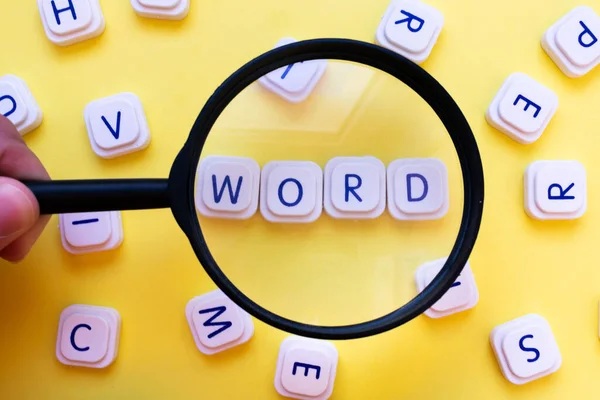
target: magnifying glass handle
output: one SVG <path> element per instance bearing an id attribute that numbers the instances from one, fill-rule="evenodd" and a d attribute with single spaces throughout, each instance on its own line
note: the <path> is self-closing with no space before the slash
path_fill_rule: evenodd
<path id="1" fill-rule="evenodd" d="M 168 179 L 115 179 L 113 180 L 65 180 L 43 181 L 22 181 L 33 193 L 36 197 L 40 207 L 40 215 L 90 212 L 134 210 L 166 208 L 170 207 L 168 195 Z"/>

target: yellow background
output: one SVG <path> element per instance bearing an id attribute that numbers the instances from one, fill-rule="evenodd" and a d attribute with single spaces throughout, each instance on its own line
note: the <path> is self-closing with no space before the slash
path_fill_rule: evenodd
<path id="1" fill-rule="evenodd" d="M 600 357 L 597 326 L 600 273 L 596 225 L 600 220 L 597 204 L 600 188 L 595 183 L 600 166 L 597 154 L 600 95 L 600 71 L 574 81 L 564 76 L 539 47 L 543 32 L 578 3 L 574 1 L 525 1 L 427 0 L 444 14 L 446 25 L 425 67 L 453 96 L 469 120 L 480 146 L 486 175 L 486 200 L 482 230 L 471 260 L 481 298 L 475 309 L 437 321 L 422 316 L 399 329 L 374 337 L 336 344 L 340 357 L 333 399 L 505 399 L 597 398 Z M 107 27 L 102 37 L 63 49 L 46 40 L 35 3 L 2 0 L 0 74 L 16 74 L 27 82 L 45 114 L 42 127 L 26 136 L 26 141 L 41 158 L 54 179 L 118 177 L 165 177 L 201 106 L 223 79 L 245 62 L 273 46 L 279 38 L 344 37 L 372 41 L 387 1 L 306 0 L 302 2 L 192 1 L 191 13 L 183 22 L 157 21 L 137 17 L 128 1 L 102 0 Z M 19 265 L 0 264 L 0 398 L 17 398 L 146 398 L 276 399 L 273 378 L 278 346 L 287 335 L 255 320 L 256 333 L 249 343 L 211 358 L 196 351 L 182 311 L 190 298 L 213 289 L 168 210 L 124 213 L 125 243 L 116 251 L 75 257 L 62 250 L 55 216 L 27 260 Z M 550 322 L 564 358 L 559 372 L 521 387 L 508 383 L 501 374 L 487 339 L 492 327 L 527 313 L 539 313 Z M 59 363 L 53 353 L 60 310 L 75 302 L 115 307 L 124 319 L 118 360 L 107 370 L 69 368 Z M 523 209 L 523 171 L 530 162 L 542 159 L 577 159 L 588 168 L 588 211 L 579 221 L 546 222 L 529 220 Z M 531 146 L 520 145 L 486 125 L 483 114 L 505 78 L 513 72 L 523 71 L 554 90 L 560 98 L 559 110 L 541 139 Z M 152 145 L 143 152 L 109 161 L 98 158 L 90 151 L 82 110 L 90 100 L 129 90 L 141 97 L 152 130 Z M 587 3 L 600 12 L 600 1 Z"/>

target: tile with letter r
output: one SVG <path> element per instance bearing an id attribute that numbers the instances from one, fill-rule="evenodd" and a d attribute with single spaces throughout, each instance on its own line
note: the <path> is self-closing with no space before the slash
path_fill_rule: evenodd
<path id="1" fill-rule="evenodd" d="M 530 144 L 538 140 L 546 129 L 557 110 L 559 105 L 559 100 L 556 94 L 550 89 L 523 73 L 518 72 L 510 75 L 503 83 L 500 89 L 487 109 L 485 116 L 489 125 L 503 133 L 512 139 L 522 144 Z"/>
<path id="2" fill-rule="evenodd" d="M 600 64 L 600 17 L 590 6 L 577 6 L 551 26 L 543 35 L 541 43 L 543 49 L 564 74 L 571 78 L 576 78 L 584 76 Z"/>
<path id="3" fill-rule="evenodd" d="M 111 250 L 117 248 L 122 244 L 124 236 L 121 216 L 121 212 L 116 211 L 110 212 L 100 212 L 59 214 L 59 226 L 63 247 L 69 252 L 73 254 L 80 254 Z"/>
<path id="4" fill-rule="evenodd" d="M 193 298 L 186 305 L 185 311 L 186 317 L 197 348 L 204 354 L 211 355 L 248 342 L 254 334 L 254 326 L 251 316 L 233 302 L 220 290 L 216 290 Z"/>
<path id="5" fill-rule="evenodd" d="M 121 318 L 119 312 L 113 308 L 76 304 L 65 308 L 60 316 L 56 347 L 56 355 L 59 361 L 65 365 L 95 368 L 105 368 L 114 362 L 117 356 L 121 329 Z"/>
<path id="6" fill-rule="evenodd" d="M 524 203 L 526 213 L 532 218 L 542 220 L 559 220 L 576 219 L 583 216 L 587 208 L 587 180 L 586 169 L 580 162 L 572 160 L 543 160 L 533 162 L 526 168 L 524 176 Z"/>
<path id="7" fill-rule="evenodd" d="M 104 32 L 105 26 L 105 21 L 99 0 L 38 0 L 38 7 L 41 19 L 46 35 L 50 41 L 61 46 L 67 46 L 99 36 Z"/>
<path id="8" fill-rule="evenodd" d="M 423 63 L 429 56 L 438 39 L 444 24 L 444 18 L 441 12 L 433 7 L 418 0 L 393 0 L 389 5 L 379 24 L 375 37 L 378 44 L 403 56 L 418 64 Z"/>
<path id="9" fill-rule="evenodd" d="M 333 392 L 338 362 L 338 351 L 331 342 L 295 336 L 289 336 L 281 343 L 277 362 L 274 385 L 278 393 L 285 397 L 306 400 L 324 400 L 330 398 Z"/>

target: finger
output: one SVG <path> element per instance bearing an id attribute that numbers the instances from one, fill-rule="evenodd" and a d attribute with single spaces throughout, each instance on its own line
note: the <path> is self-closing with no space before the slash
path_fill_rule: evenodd
<path id="1" fill-rule="evenodd" d="M 34 153 L 28 148 L 23 139 L 14 126 L 8 119 L 0 115 L 0 175 L 20 179 L 35 179 L 46 180 L 50 178 L 42 163 Z"/>
<path id="2" fill-rule="evenodd" d="M 13 179 L 0 177 L 0 251 L 5 248 L 19 237 L 27 232 L 34 227 L 38 219 L 39 213 L 39 207 L 32 193 L 21 183 Z"/>
<path id="3" fill-rule="evenodd" d="M 21 136 L 11 122 L 0 114 L 0 175 L 8 176 L 20 179 L 33 179 L 46 180 L 50 178 L 47 172 L 38 158 L 26 145 Z M 26 255 L 42 233 L 50 218 L 49 216 L 43 216 L 39 219 L 39 206 L 34 196 L 26 187 L 15 181 L 9 179 L 9 183 L 23 191 L 34 207 L 35 220 L 33 225 L 21 232 L 12 234 L 0 240 L 0 257 L 12 262 L 21 261 Z M 9 219 L 3 222 L 7 218 L 0 214 L 0 224 L 20 224 Z M 4 209 L 4 202 L 0 198 L 0 209 Z M 8 178 L 0 178 L 1 181 Z"/>
<path id="4" fill-rule="evenodd" d="M 27 255 L 44 230 L 51 217 L 49 216 L 41 216 L 32 228 L 24 234 L 19 237 L 2 250 L 0 252 L 0 257 L 10 262 L 16 263 L 24 260 Z"/>

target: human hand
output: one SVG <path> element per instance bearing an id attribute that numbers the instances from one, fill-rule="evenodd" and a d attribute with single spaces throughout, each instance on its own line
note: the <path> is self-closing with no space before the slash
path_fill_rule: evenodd
<path id="1" fill-rule="evenodd" d="M 40 216 L 38 202 L 31 191 L 16 179 L 50 180 L 49 176 L 39 159 L 26 145 L 24 141 L 12 123 L 0 114 L 0 258 L 16 263 L 24 259 L 44 229 L 50 217 L 46 216 Z"/>

